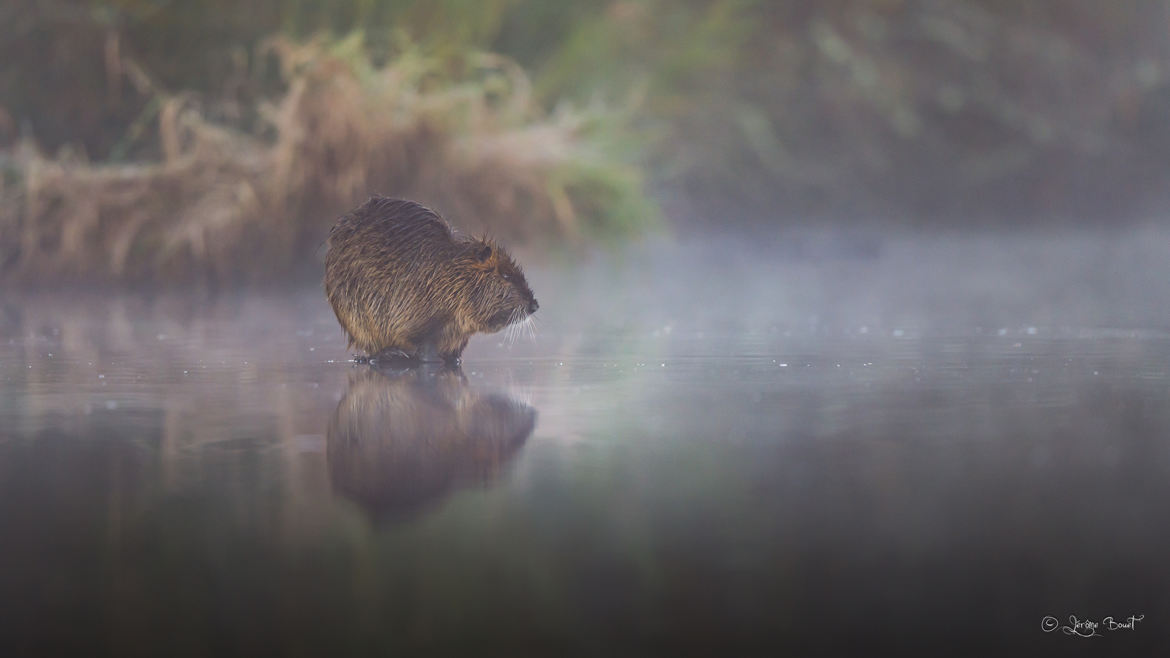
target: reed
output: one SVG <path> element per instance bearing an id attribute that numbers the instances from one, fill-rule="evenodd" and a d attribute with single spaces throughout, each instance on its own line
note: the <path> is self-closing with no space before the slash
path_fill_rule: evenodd
<path id="1" fill-rule="evenodd" d="M 412 198 L 435 207 L 468 232 L 489 232 L 512 243 L 583 242 L 594 237 L 638 232 L 653 224 L 657 215 L 635 168 L 620 163 L 604 146 L 613 127 L 601 112 L 562 108 L 546 114 L 531 94 L 528 76 L 507 57 L 478 52 L 440 58 L 402 41 L 386 65 L 374 65 L 360 31 L 338 41 L 320 37 L 303 43 L 280 37 L 264 43 L 262 55 L 276 58 L 285 84 L 283 95 L 257 107 L 263 126 L 250 132 L 212 121 L 193 97 L 159 92 L 145 120 L 155 129 L 160 160 L 126 165 L 94 164 L 65 157 L 46 158 L 30 143 L 13 150 L 0 190 L 0 278 L 28 285 L 69 282 L 227 285 L 276 282 L 319 276 L 319 246 L 335 218 L 374 193 Z"/>

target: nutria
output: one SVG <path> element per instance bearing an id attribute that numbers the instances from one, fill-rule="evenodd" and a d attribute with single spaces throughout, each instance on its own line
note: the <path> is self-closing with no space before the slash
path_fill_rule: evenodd
<path id="1" fill-rule="evenodd" d="M 491 333 L 527 318 L 539 307 L 520 268 L 503 248 L 486 238 L 458 237 L 439 214 L 413 201 L 376 196 L 338 220 L 330 233 L 325 264 L 325 291 L 350 344 L 375 359 L 402 358 L 423 361 L 457 362 L 471 335 L 480 332 Z"/>
<path id="2" fill-rule="evenodd" d="M 326 455 L 332 490 L 364 508 L 375 521 L 405 520 L 439 503 L 454 491 L 470 486 L 485 486 L 497 480 L 533 433 L 537 410 L 501 392 L 481 392 L 468 385 L 458 367 L 434 370 L 416 368 L 393 371 L 361 368 L 351 373 L 348 390 L 328 423 Z"/>

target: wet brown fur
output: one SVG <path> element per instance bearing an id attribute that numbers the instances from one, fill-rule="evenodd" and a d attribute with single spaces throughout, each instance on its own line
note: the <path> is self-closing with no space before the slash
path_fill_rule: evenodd
<path id="1" fill-rule="evenodd" d="M 487 239 L 456 236 L 443 217 L 416 202 L 375 196 L 339 220 L 331 230 L 325 262 L 325 291 L 338 319 L 349 338 L 349 344 L 372 356 L 394 354 L 427 361 L 436 360 L 457 361 L 472 334 L 494 332 L 533 313 L 538 305 L 520 269 L 504 249 Z"/>

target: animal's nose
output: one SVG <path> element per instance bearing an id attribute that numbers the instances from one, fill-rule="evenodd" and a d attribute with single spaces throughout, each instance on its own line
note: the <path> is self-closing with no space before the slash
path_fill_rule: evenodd
<path id="1" fill-rule="evenodd" d="M 536 312 L 539 308 L 539 304 L 535 298 L 532 299 L 528 307 L 528 313 L 531 314 Z"/>

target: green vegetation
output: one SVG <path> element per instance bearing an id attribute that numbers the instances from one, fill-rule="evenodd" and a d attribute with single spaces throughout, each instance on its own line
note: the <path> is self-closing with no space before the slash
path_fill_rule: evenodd
<path id="1" fill-rule="evenodd" d="M 1162 159 L 1169 148 L 1170 72 L 1162 47 L 1170 0 L 1139 3 L 1021 0 L 829 0 L 813 3 L 788 0 L 256 0 L 243 9 L 231 0 L 13 0 L 0 10 L 0 277 L 42 280 L 48 273 L 120 279 L 145 275 L 226 282 L 284 273 L 307 258 L 332 217 L 373 191 L 419 197 L 464 223 L 521 241 L 619 240 L 653 226 L 659 199 L 673 220 L 795 222 L 840 218 L 920 224 L 1138 216 L 1167 201 Z"/>
<path id="2" fill-rule="evenodd" d="M 260 60 L 277 64 L 281 93 L 250 108 L 255 118 L 236 112 L 237 121 L 217 119 L 217 111 L 187 93 L 169 93 L 143 73 L 151 98 L 108 152 L 111 162 L 95 165 L 65 155 L 48 160 L 26 143 L 19 152 L 17 176 L 0 211 L 0 246 L 7 248 L 6 275 L 19 281 L 46 283 L 60 281 L 197 282 L 212 287 L 244 281 L 285 281 L 291 276 L 320 274 L 312 255 L 335 217 L 375 192 L 420 199 L 454 218 L 464 231 L 489 232 L 514 244 L 552 236 L 570 242 L 592 237 L 612 238 L 644 230 L 655 222 L 656 212 L 643 190 L 639 170 L 611 156 L 604 133 L 623 129 L 602 111 L 561 108 L 549 114 L 534 102 L 527 75 L 509 58 L 473 50 L 440 55 L 398 33 L 383 63 L 376 63 L 366 33 L 356 31 L 342 38 L 321 37 L 302 42 L 278 36 L 256 45 Z M 124 154 L 157 152 L 157 161 L 116 164 Z"/>

